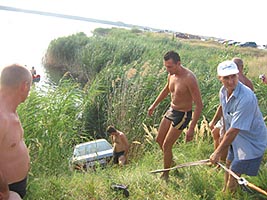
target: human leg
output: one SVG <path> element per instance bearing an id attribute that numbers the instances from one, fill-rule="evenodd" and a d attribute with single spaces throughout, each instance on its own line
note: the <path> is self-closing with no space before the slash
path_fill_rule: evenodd
<path id="1" fill-rule="evenodd" d="M 156 138 L 156 142 L 157 142 L 162 150 L 163 150 L 163 143 L 168 132 L 171 125 L 171 121 L 167 119 L 164 117 L 163 117 L 160 124 L 158 131 L 158 134 Z"/>
<path id="2" fill-rule="evenodd" d="M 228 176 L 228 180 L 226 188 L 226 190 L 232 193 L 236 191 L 238 184 L 237 180 L 232 176 L 229 174 Z M 240 174 L 236 174 L 239 176 L 240 176 Z"/>
<path id="3" fill-rule="evenodd" d="M 224 178 L 224 183 L 223 190 L 221 191 L 225 192 L 227 188 L 229 177 L 229 173 L 225 171 Z M 231 163 L 231 161 L 230 160 L 226 160 L 226 168 L 228 168 L 229 170 Z"/>
<path id="4" fill-rule="evenodd" d="M 172 153 L 172 149 L 173 145 L 179 137 L 181 134 L 182 130 L 175 129 L 175 128 L 171 126 L 167 134 L 162 147 L 163 148 L 164 160 L 164 168 L 170 168 L 172 163 L 173 154 Z M 162 176 L 164 179 L 168 179 L 168 176 L 169 172 L 167 171 L 162 174 Z"/>
<path id="5" fill-rule="evenodd" d="M 236 175 L 240 177 L 242 173 L 250 176 L 256 176 L 258 173 L 263 156 L 261 156 L 256 158 L 247 160 L 233 160 L 230 166 L 230 168 Z M 227 190 L 229 190 L 231 192 L 235 192 L 238 185 L 238 183 L 236 179 L 234 177 L 230 176 L 229 175 L 227 186 Z"/>
<path id="6" fill-rule="evenodd" d="M 214 143 L 214 150 L 219 146 L 220 140 L 220 128 L 216 127 L 212 130 L 212 134 Z"/>
<path id="7" fill-rule="evenodd" d="M 121 164 L 119 162 L 119 158 L 124 155 L 124 151 L 120 151 L 122 152 L 113 152 L 113 164 Z"/>
<path id="8" fill-rule="evenodd" d="M 118 157 L 116 153 L 117 152 L 113 152 L 113 164 L 118 164 L 119 160 L 118 161 Z"/>
<path id="9" fill-rule="evenodd" d="M 228 153 L 228 148 L 227 148 L 223 150 L 220 157 L 220 161 L 222 162 L 226 162 L 226 160 Z M 219 138 L 219 142 L 221 142 L 222 141 L 225 134 L 225 133 L 223 125 L 220 129 L 219 136 L 220 134 Z"/>
<path id="10" fill-rule="evenodd" d="M 118 162 L 119 160 L 119 165 L 121 165 L 121 166 L 126 164 L 126 157 L 123 155 L 120 156 Z"/>

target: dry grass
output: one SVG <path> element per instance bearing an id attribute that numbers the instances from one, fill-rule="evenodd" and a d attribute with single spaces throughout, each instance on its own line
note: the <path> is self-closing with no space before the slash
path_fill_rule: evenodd
<path id="1" fill-rule="evenodd" d="M 267 72 L 267 50 L 265 54 L 266 55 L 264 55 L 260 57 L 255 58 L 255 57 L 250 60 L 246 62 L 249 69 L 248 74 L 249 77 L 257 77 L 261 74 L 263 74 Z"/>

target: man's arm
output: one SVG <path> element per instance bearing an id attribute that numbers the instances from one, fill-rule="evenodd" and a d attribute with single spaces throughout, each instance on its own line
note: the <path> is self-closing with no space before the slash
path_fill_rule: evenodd
<path id="1" fill-rule="evenodd" d="M 4 140 L 5 133 L 8 129 L 7 130 L 8 125 L 7 125 L 8 123 L 6 119 L 6 118 L 1 115 L 0 116 L 0 147 L 2 146 L 3 138 Z"/>
<path id="2" fill-rule="evenodd" d="M 186 134 L 186 141 L 191 141 L 193 138 L 194 133 L 194 129 L 196 125 L 198 120 L 199 120 L 203 107 L 203 105 L 200 90 L 198 86 L 198 84 L 196 78 L 194 77 L 191 82 L 189 88 L 190 94 L 191 92 L 192 99 L 195 105 L 195 108 L 193 113 L 192 120 L 190 124 L 189 128 Z"/>
<path id="3" fill-rule="evenodd" d="M 222 116 L 222 107 L 220 104 L 217 108 L 216 113 L 215 113 L 213 118 L 209 124 L 209 126 L 211 129 L 212 131 L 214 128 L 215 124 L 219 121 Z"/>
<path id="4" fill-rule="evenodd" d="M 129 148 L 129 144 L 127 139 L 125 135 L 123 135 L 125 134 L 121 135 L 121 140 L 125 148 L 125 156 L 128 152 Z"/>
<path id="5" fill-rule="evenodd" d="M 110 135 L 111 142 L 114 147 L 114 136 L 112 135 Z"/>
<path id="6" fill-rule="evenodd" d="M 153 104 L 149 107 L 148 111 L 148 115 L 150 116 L 152 115 L 154 110 L 160 102 L 168 96 L 169 92 L 169 77 L 168 75 L 168 79 L 167 83 L 156 99 Z"/>
<path id="7" fill-rule="evenodd" d="M 215 163 L 219 161 L 220 156 L 224 150 L 226 150 L 231 144 L 232 143 L 239 132 L 239 129 L 234 128 L 230 128 L 225 134 L 222 141 L 221 141 L 219 145 L 210 157 L 210 161 L 215 164 Z"/>

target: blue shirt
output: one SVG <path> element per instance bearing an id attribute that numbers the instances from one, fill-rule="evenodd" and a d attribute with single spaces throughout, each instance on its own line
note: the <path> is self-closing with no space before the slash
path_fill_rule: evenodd
<path id="1" fill-rule="evenodd" d="M 240 130 L 236 137 L 232 143 L 234 154 L 235 159 L 242 160 L 247 160 L 257 158 L 263 155 L 265 151 L 267 144 L 267 129 L 261 112 L 258 105 L 258 101 L 253 91 L 244 85 L 240 81 L 227 101 L 227 92 L 225 87 L 223 86 L 220 91 L 220 100 L 222 107 L 223 115 L 225 122 L 225 127 L 227 131 L 230 128 L 235 128 Z"/>

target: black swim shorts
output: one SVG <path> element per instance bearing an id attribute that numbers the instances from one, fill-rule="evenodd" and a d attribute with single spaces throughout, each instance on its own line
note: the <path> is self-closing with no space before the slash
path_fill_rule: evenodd
<path id="1" fill-rule="evenodd" d="M 7 185 L 9 186 L 9 190 L 12 191 L 13 191 L 19 194 L 22 199 L 26 194 L 27 178 L 27 177 L 22 180 L 18 182 Z"/>
<path id="2" fill-rule="evenodd" d="M 125 151 L 120 151 L 122 152 L 113 152 L 113 162 L 114 164 L 118 164 L 119 162 L 119 157 L 124 155 Z"/>
<path id="3" fill-rule="evenodd" d="M 165 114 L 165 118 L 172 121 L 172 126 L 177 129 L 180 130 L 184 130 L 182 129 L 186 128 L 190 121 L 192 117 L 192 111 L 185 112 L 177 111 L 172 108 L 170 108 Z"/>

